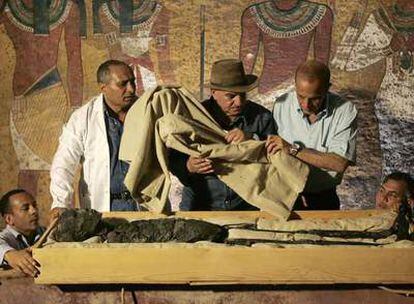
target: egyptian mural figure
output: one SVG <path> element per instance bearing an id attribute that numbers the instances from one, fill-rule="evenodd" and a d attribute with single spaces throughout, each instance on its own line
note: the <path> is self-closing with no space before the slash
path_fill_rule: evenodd
<path id="1" fill-rule="evenodd" d="M 16 58 L 12 84 L 14 97 L 11 102 L 10 127 L 13 144 L 19 164 L 19 185 L 32 193 L 36 194 L 38 171 L 49 169 L 58 142 L 58 138 L 68 111 L 82 104 L 83 86 L 83 76 L 81 54 L 81 36 L 86 33 L 85 13 L 83 1 L 61 0 L 12 0 L 4 2 L 4 8 L 0 17 L 0 21 L 4 26 L 7 34 L 13 45 Z M 65 46 L 67 55 L 67 94 L 57 67 L 59 46 L 61 39 Z"/>
<path id="2" fill-rule="evenodd" d="M 175 83 L 170 55 L 169 42 L 168 37 L 170 13 L 165 7 L 153 0 L 94 0 L 93 5 L 94 34 L 104 34 L 106 45 L 108 49 L 110 58 L 124 61 L 133 66 L 136 79 L 136 84 L 137 94 L 140 95 L 147 89 L 156 85 L 157 81 L 155 74 L 155 66 L 150 55 L 150 47 L 153 42 L 157 53 L 158 67 L 158 74 L 162 82 L 167 83 Z"/>
<path id="3" fill-rule="evenodd" d="M 414 30 L 414 2 L 409 0 L 398 0 L 388 7 L 383 6 L 379 1 L 379 8 L 370 13 L 361 33 L 352 41 L 351 35 L 355 30 L 346 31 L 341 43 L 338 48 L 338 52 L 333 61 L 335 67 L 349 71 L 357 71 L 385 59 L 385 73 L 375 99 L 375 112 L 378 120 L 380 141 L 383 158 L 383 176 L 395 170 L 410 172 L 414 169 L 414 156 L 413 152 L 414 142 Z"/>
<path id="4" fill-rule="evenodd" d="M 306 59 L 311 50 L 311 43 L 313 39 L 313 52 L 315 59 L 325 63 L 329 62 L 331 35 L 333 20 L 333 14 L 330 8 L 325 5 L 302 0 L 273 0 L 254 4 L 246 8 L 242 16 L 242 33 L 240 45 L 240 58 L 243 62 L 247 73 L 252 73 L 258 54 L 260 45 L 263 44 L 264 56 L 264 61 L 258 89 L 260 94 L 267 94 L 273 91 L 286 81 L 291 82 L 293 78 L 296 67 Z"/>

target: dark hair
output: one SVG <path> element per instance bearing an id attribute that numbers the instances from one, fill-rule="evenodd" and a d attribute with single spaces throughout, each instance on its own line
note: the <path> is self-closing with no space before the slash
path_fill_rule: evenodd
<path id="1" fill-rule="evenodd" d="M 317 79 L 321 81 L 323 85 L 327 88 L 329 88 L 330 84 L 330 71 L 329 67 L 325 64 L 321 62 L 314 60 L 308 60 L 298 66 L 295 73 L 295 82 L 298 76 L 298 75 L 303 76 L 306 78 L 313 79 Z"/>
<path id="2" fill-rule="evenodd" d="M 129 65 L 122 61 L 116 60 L 107 60 L 98 67 L 97 74 L 97 82 L 100 83 L 104 84 L 108 82 L 109 81 L 110 71 L 110 67 L 113 66 L 124 66 L 131 70 L 132 73 L 132 71 L 131 67 Z"/>
<path id="3" fill-rule="evenodd" d="M 395 171 L 385 177 L 383 183 L 386 183 L 388 180 L 401 181 L 405 182 L 407 184 L 406 199 L 413 197 L 414 197 L 414 179 L 408 173 L 397 171 Z"/>
<path id="4" fill-rule="evenodd" d="M 2 196 L 0 200 L 0 210 L 1 216 L 5 216 L 4 215 L 11 212 L 10 207 L 10 197 L 16 194 L 21 193 L 27 193 L 27 191 L 23 189 L 14 189 L 9 191 Z"/>

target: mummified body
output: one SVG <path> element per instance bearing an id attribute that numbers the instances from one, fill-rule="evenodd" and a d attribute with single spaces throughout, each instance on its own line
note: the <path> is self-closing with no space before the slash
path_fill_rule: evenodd
<path id="1" fill-rule="evenodd" d="M 199 241 L 208 241 L 232 244 L 251 245 L 255 243 L 298 244 L 329 245 L 366 245 L 375 246 L 393 243 L 398 240 L 413 239 L 413 233 L 410 237 L 411 210 L 402 207 L 399 214 L 391 212 L 365 218 L 341 219 L 311 219 L 286 221 L 258 219 L 255 224 L 246 225 L 242 224 L 221 226 L 200 220 L 176 218 L 165 218 L 133 221 L 129 223 L 126 219 L 114 218 L 101 219 L 102 215 L 94 210 L 81 209 L 77 210 L 67 210 L 61 216 L 58 226 L 53 235 L 54 240 L 61 242 L 81 242 L 93 236 L 100 236 L 102 241 L 110 243 L 145 243 L 168 242 L 182 242 L 191 243 Z"/>
<path id="2" fill-rule="evenodd" d="M 53 237 L 57 242 L 80 242 L 97 235 L 111 243 L 138 243 L 161 242 L 193 242 L 202 241 L 223 242 L 227 236 L 227 231 L 224 227 L 199 220 L 175 218 L 169 218 L 134 221 L 130 223 L 126 220 L 113 218 L 101 219 L 102 215 L 95 210 L 81 209 L 71 209 L 66 211 L 61 215 L 59 223 Z"/>

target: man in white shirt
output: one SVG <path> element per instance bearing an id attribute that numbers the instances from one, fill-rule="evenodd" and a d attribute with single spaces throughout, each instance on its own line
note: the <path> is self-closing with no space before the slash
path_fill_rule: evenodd
<path id="1" fill-rule="evenodd" d="M 122 61 L 114 60 L 109 60 L 100 65 L 97 72 L 97 80 L 102 92 L 72 114 L 61 135 L 58 148 L 51 167 L 51 181 L 50 190 L 53 198 L 52 209 L 52 217 L 56 216 L 64 208 L 68 208 L 72 206 L 74 176 L 79 163 L 82 163 L 82 173 L 79 188 L 80 203 L 82 208 L 92 208 L 100 212 L 111 211 L 132 211 L 137 210 L 137 206 L 122 182 L 128 169 L 128 164 L 118 159 L 119 145 L 123 130 L 123 123 L 127 112 L 137 98 L 135 94 L 135 79 L 132 69 Z"/>
<path id="2" fill-rule="evenodd" d="M 15 189 L 4 194 L 0 201 L 0 212 L 7 226 L 4 230 L 0 232 L 0 267 L 9 266 L 20 271 L 28 276 L 35 277 L 39 274 L 39 263 L 33 259 L 30 247 L 34 244 L 44 231 L 44 228 L 39 226 L 39 216 L 36 201 L 29 193 L 22 189 Z"/>
<path id="3" fill-rule="evenodd" d="M 280 150 L 293 156 L 310 165 L 310 173 L 305 190 L 295 205 L 294 209 L 309 209 L 313 210 L 334 209 L 340 209 L 339 199 L 336 193 L 336 186 L 341 182 L 343 174 L 348 166 L 356 161 L 356 154 L 357 110 L 352 103 L 329 91 L 330 83 L 330 71 L 326 65 L 317 61 L 307 61 L 297 68 L 295 78 L 295 89 L 278 98 L 275 103 L 273 113 L 278 135 L 269 136 L 266 144 L 268 153 L 273 154 Z"/>

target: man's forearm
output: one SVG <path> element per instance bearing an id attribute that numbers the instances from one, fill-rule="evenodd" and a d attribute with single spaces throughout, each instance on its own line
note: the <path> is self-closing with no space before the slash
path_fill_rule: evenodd
<path id="1" fill-rule="evenodd" d="M 5 258 L 6 253 L 12 250 L 16 250 L 14 248 L 10 246 L 4 241 L 0 239 L 0 266 L 8 265 L 8 264 Z"/>
<path id="2" fill-rule="evenodd" d="M 319 168 L 337 172 L 342 173 L 345 171 L 349 164 L 348 160 L 334 153 L 329 153 L 321 152 L 313 149 L 305 148 L 298 152 L 299 153 L 295 156 L 306 163 Z"/>
<path id="3" fill-rule="evenodd" d="M 31 248 L 27 248 L 20 250 L 11 250 L 6 253 L 4 258 L 11 267 L 18 270 L 27 275 L 32 277 L 36 277 L 39 273 L 39 269 L 37 267 L 41 266 L 37 261 L 33 259 L 32 255 Z"/>

